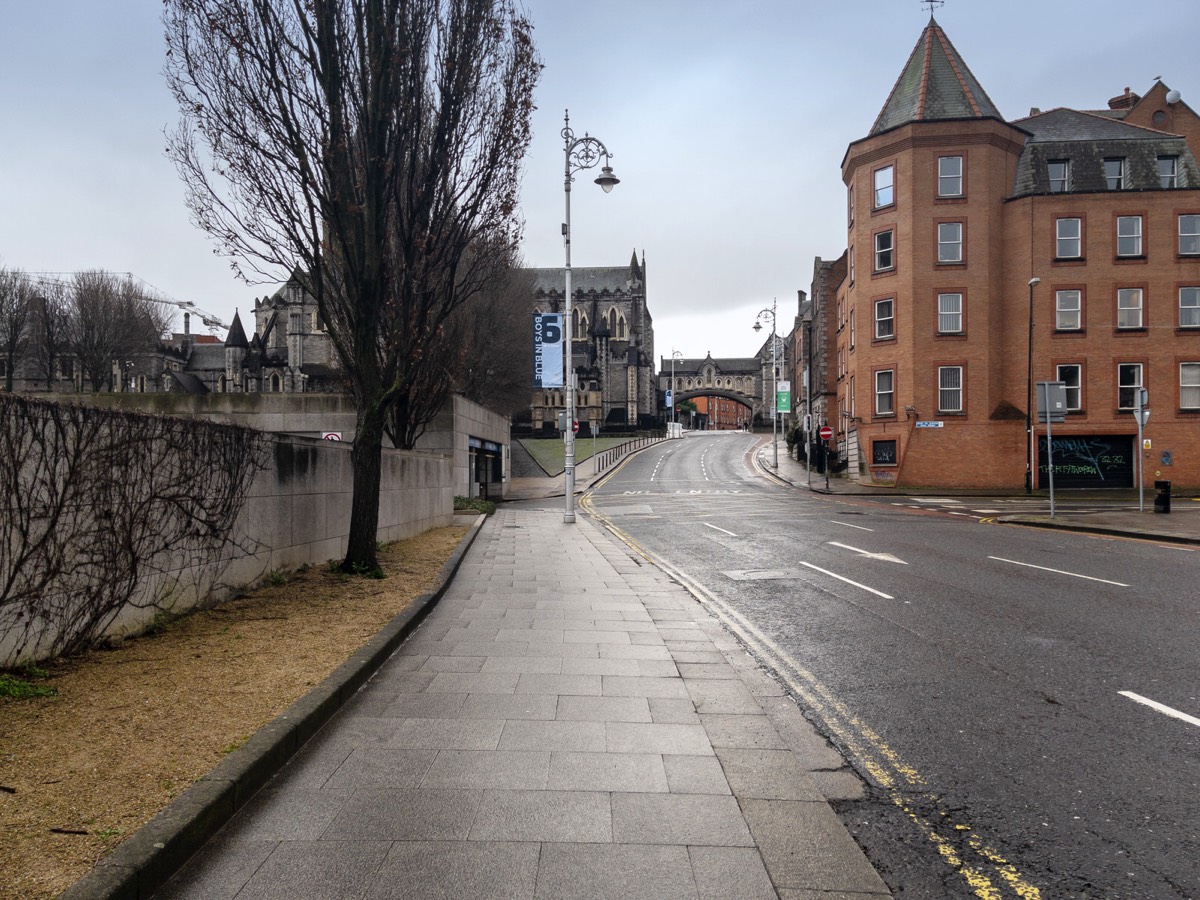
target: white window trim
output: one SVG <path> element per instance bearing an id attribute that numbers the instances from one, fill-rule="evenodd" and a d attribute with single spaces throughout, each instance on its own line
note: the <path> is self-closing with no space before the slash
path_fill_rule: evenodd
<path id="1" fill-rule="evenodd" d="M 1141 215 L 1117 216 L 1117 257 L 1137 257 L 1143 255 L 1143 232 Z M 1132 252 L 1123 252 L 1121 248 L 1122 239 L 1137 241 Z M 1136 227 L 1133 233 L 1122 234 L 1122 223 L 1136 223 Z"/>
<path id="2" fill-rule="evenodd" d="M 1132 390 L 1136 392 L 1137 388 L 1144 387 L 1144 373 L 1143 364 L 1139 363 L 1117 363 L 1117 370 L 1118 402 L 1118 409 L 1133 409 L 1135 405 L 1133 401 L 1136 393 L 1131 397 L 1128 405 L 1122 405 L 1121 400 L 1121 390 Z M 1122 369 L 1131 368 L 1136 366 L 1137 374 L 1137 379 L 1135 383 L 1126 385 L 1121 383 L 1121 373 Z"/>
<path id="3" fill-rule="evenodd" d="M 1200 255 L 1200 214 L 1181 214 L 1178 218 L 1178 254 L 1182 256 L 1191 256 Z M 1184 232 L 1184 219 L 1194 220 L 1193 231 Z M 1196 250 L 1183 250 L 1185 238 L 1190 238 Z"/>
<path id="4" fill-rule="evenodd" d="M 1082 329 L 1082 291 L 1077 289 L 1057 290 L 1055 296 L 1055 330 L 1062 331 L 1074 331 Z M 1064 313 L 1074 313 L 1076 325 L 1064 325 L 1062 317 Z M 1061 302 L 1070 295 L 1074 295 L 1075 304 L 1074 308 L 1066 307 Z"/>
<path id="5" fill-rule="evenodd" d="M 874 170 L 872 174 L 872 193 L 873 209 L 879 209 L 894 205 L 895 201 L 895 165 L 887 165 Z M 890 180 L 881 186 L 880 177 L 885 172 L 890 174 Z M 884 202 L 880 202 L 881 191 L 888 191 L 888 199 Z"/>
<path id="6" fill-rule="evenodd" d="M 1178 303 L 1178 326 L 1182 328 L 1200 328 L 1200 286 L 1185 286 L 1179 288 Z M 1184 291 L 1191 291 L 1193 302 L 1184 306 Z M 1192 311 L 1190 316 L 1196 321 L 1189 323 L 1184 323 L 1184 310 Z"/>
<path id="7" fill-rule="evenodd" d="M 874 372 L 874 405 L 875 415 L 880 416 L 895 415 L 895 369 L 882 369 Z M 881 391 L 880 382 L 880 376 L 888 375 L 890 379 L 890 388 Z M 890 408 L 885 411 L 881 410 L 880 400 L 884 397 L 888 398 Z"/>
<path id="8" fill-rule="evenodd" d="M 964 375 L 963 366 L 939 366 L 938 371 L 938 413 L 960 413 L 964 411 Z M 947 385 L 946 380 L 947 376 L 952 376 L 952 380 L 956 380 L 956 384 Z M 957 405 L 948 404 L 945 400 L 949 399 L 953 402 L 956 397 Z"/>
<path id="9" fill-rule="evenodd" d="M 873 305 L 873 315 L 874 327 L 873 332 L 875 340 L 889 340 L 895 338 L 895 315 L 896 311 L 894 298 L 882 298 L 875 301 Z M 890 304 L 890 315 L 883 317 L 879 316 L 880 309 L 880 305 L 885 303 Z M 885 335 L 880 335 L 880 324 L 886 321 L 891 332 Z"/>
<path id="10" fill-rule="evenodd" d="M 938 156 L 937 169 L 937 184 L 938 196 L 943 198 L 960 197 L 964 195 L 963 159 L 962 155 Z M 957 172 L 943 173 L 943 164 L 951 161 L 957 161 Z M 943 182 L 957 182 L 957 191 L 943 191 Z"/>
<path id="11" fill-rule="evenodd" d="M 1063 369 L 1076 369 L 1078 374 L 1077 383 L 1074 385 L 1066 384 L 1067 410 L 1071 412 L 1078 412 L 1082 410 L 1083 365 L 1076 363 L 1056 365 L 1056 380 L 1066 383 L 1063 373 Z M 1075 401 L 1072 405 L 1072 394 L 1074 394 Z"/>
<path id="12" fill-rule="evenodd" d="M 938 250 L 937 263 L 962 263 L 964 258 L 963 236 L 964 230 L 962 222 L 944 222 L 937 225 Z M 956 255 L 949 257 L 943 256 L 943 248 L 955 248 Z M 943 240 L 943 229 L 949 229 L 952 237 L 956 234 L 956 239 Z"/>
<path id="13" fill-rule="evenodd" d="M 1119 288 L 1117 292 L 1117 329 L 1139 329 L 1144 327 L 1144 294 L 1142 288 Z M 1136 311 L 1136 323 L 1122 322 L 1122 313 L 1131 314 Z M 1136 303 L 1125 302 L 1136 299 Z"/>
<path id="14" fill-rule="evenodd" d="M 1200 409 L 1200 362 L 1182 362 L 1179 367 L 1180 375 L 1180 389 L 1179 400 L 1181 409 Z M 1184 382 L 1185 367 L 1192 369 L 1194 381 Z M 1191 402 L 1185 402 L 1186 397 Z"/>
<path id="15" fill-rule="evenodd" d="M 896 250 L 894 229 L 886 229 L 875 234 L 873 240 L 873 272 L 887 272 L 895 269 L 895 258 Z M 889 236 L 890 246 L 881 250 L 878 241 L 885 235 Z M 890 264 L 880 266 L 880 253 L 887 253 L 890 258 Z"/>
<path id="16" fill-rule="evenodd" d="M 1062 217 L 1056 219 L 1056 238 L 1055 255 L 1057 259 L 1083 259 L 1082 219 L 1078 217 Z M 1062 225 L 1068 222 L 1075 222 L 1077 227 L 1077 233 L 1073 236 L 1062 236 Z M 1064 241 L 1076 243 L 1077 252 L 1065 254 L 1061 252 Z"/>
<path id="17" fill-rule="evenodd" d="M 947 292 L 937 294 L 937 334 L 960 334 L 964 332 L 964 311 L 963 294 L 959 292 Z M 957 308 L 951 311 L 943 310 L 943 298 L 953 298 L 957 298 Z M 957 328 L 945 328 L 946 320 L 952 317 L 957 320 Z"/>

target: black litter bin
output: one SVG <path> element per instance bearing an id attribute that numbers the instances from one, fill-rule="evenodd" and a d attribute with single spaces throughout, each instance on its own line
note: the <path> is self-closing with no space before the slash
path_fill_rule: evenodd
<path id="1" fill-rule="evenodd" d="M 1157 492 L 1154 501 L 1154 513 L 1170 513 L 1171 503 L 1171 482 L 1168 480 L 1154 481 L 1154 486 Z"/>

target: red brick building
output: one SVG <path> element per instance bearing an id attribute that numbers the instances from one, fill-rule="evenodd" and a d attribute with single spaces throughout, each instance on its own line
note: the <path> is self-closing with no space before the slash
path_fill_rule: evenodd
<path id="1" fill-rule="evenodd" d="M 1135 453 L 1141 453 L 1147 486 L 1157 478 L 1200 487 L 1200 117 L 1161 81 L 1141 97 L 1127 89 L 1100 111 L 1053 109 L 1010 122 L 1001 115 L 936 22 L 931 19 L 868 135 L 849 146 L 841 167 L 847 191 L 847 241 L 844 260 L 818 264 L 811 294 L 816 394 L 836 400 L 819 410 L 835 429 L 838 450 L 853 479 L 904 486 L 1020 488 L 1028 476 L 1031 442 L 1025 425 L 1031 386 L 1040 381 L 1065 381 L 1069 411 L 1063 424 L 1054 426 L 1055 486 L 1132 486 Z M 1137 448 L 1133 407 L 1143 386 L 1153 413 L 1144 432 L 1150 448 Z M 1035 423 L 1037 450 L 1033 484 L 1046 485 L 1045 426 Z"/>

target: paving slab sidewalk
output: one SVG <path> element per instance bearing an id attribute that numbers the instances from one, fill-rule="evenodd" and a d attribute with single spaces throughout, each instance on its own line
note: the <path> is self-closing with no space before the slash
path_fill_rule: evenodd
<path id="1" fill-rule="evenodd" d="M 165 898 L 485 898 L 816 898 L 891 896 L 830 807 L 827 796 L 852 796 L 862 788 L 848 771 L 829 779 L 845 763 L 815 732 L 793 703 L 689 593 L 584 517 L 567 526 L 558 510 L 503 507 L 485 524 L 436 609 L 335 718 L 156 895 Z"/>

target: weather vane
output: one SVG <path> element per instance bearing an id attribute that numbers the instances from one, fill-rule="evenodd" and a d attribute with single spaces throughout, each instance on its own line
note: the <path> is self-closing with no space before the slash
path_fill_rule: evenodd
<path id="1" fill-rule="evenodd" d="M 920 5 L 928 7 L 931 17 L 932 17 L 935 9 L 944 5 L 945 0 L 920 0 Z"/>

